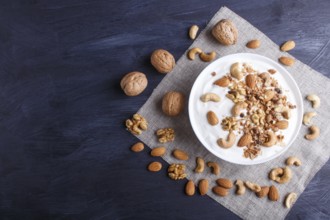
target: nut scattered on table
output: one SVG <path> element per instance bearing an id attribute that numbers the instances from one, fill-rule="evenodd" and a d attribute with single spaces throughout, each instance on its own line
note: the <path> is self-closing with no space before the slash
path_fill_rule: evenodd
<path id="1" fill-rule="evenodd" d="M 254 192 L 260 192 L 261 190 L 260 184 L 259 186 L 258 184 L 248 181 L 246 181 L 245 184 L 245 186 L 249 189 Z"/>
<path id="2" fill-rule="evenodd" d="M 286 52 L 291 50 L 294 49 L 295 45 L 295 42 L 292 40 L 288 40 L 290 41 L 287 41 L 281 45 L 280 50 Z"/>
<path id="3" fill-rule="evenodd" d="M 193 196 L 195 193 L 195 186 L 193 181 L 191 180 L 190 180 L 186 183 L 185 190 L 186 195 L 191 196 Z"/>
<path id="4" fill-rule="evenodd" d="M 236 180 L 235 184 L 237 188 L 236 193 L 237 195 L 241 195 L 245 194 L 246 188 L 243 181 L 241 180 Z"/>
<path id="5" fill-rule="evenodd" d="M 188 160 L 189 158 L 188 154 L 184 151 L 182 150 L 177 149 L 173 150 L 172 154 L 176 159 L 181 160 Z"/>
<path id="6" fill-rule="evenodd" d="M 203 52 L 199 54 L 200 59 L 205 62 L 209 62 L 215 59 L 216 55 L 216 52 L 213 51 L 209 53 L 205 53 Z"/>
<path id="7" fill-rule="evenodd" d="M 162 109 L 165 114 L 169 116 L 176 116 L 180 114 L 183 110 L 185 102 L 184 100 L 185 100 L 184 96 L 181 92 L 171 91 L 167 93 L 166 93 L 163 98 L 162 101 Z"/>
<path id="8" fill-rule="evenodd" d="M 190 39 L 194 40 L 196 38 L 199 28 L 197 25 L 192 25 L 189 30 L 189 35 Z"/>
<path id="9" fill-rule="evenodd" d="M 296 202 L 297 198 L 298 197 L 296 193 L 292 192 L 287 194 L 285 199 L 284 204 L 286 208 L 291 208 L 294 203 Z"/>
<path id="10" fill-rule="evenodd" d="M 291 166 L 301 166 L 302 163 L 300 159 L 296 157 L 292 156 L 290 157 L 288 157 L 286 161 L 286 165 Z"/>
<path id="11" fill-rule="evenodd" d="M 136 96 L 143 92 L 147 86 L 148 85 L 148 81 L 145 74 L 140 72 L 135 71 L 127 74 L 123 77 L 120 83 L 120 86 L 127 96 Z"/>
<path id="12" fill-rule="evenodd" d="M 212 189 L 213 193 L 219 196 L 224 197 L 228 195 L 229 193 L 228 189 L 225 188 L 220 186 L 214 186 Z"/>
<path id="13" fill-rule="evenodd" d="M 219 175 L 220 173 L 221 168 L 220 167 L 216 162 L 209 161 L 207 164 L 208 167 L 211 168 L 211 172 L 216 175 Z"/>
<path id="14" fill-rule="evenodd" d="M 209 189 L 209 183 L 207 179 L 202 179 L 201 181 L 200 179 L 198 186 L 200 194 L 200 195 L 204 196 L 202 195 L 206 195 Z"/>
<path id="15" fill-rule="evenodd" d="M 238 31 L 233 22 L 227 19 L 222 19 L 214 26 L 212 30 L 212 34 L 218 42 L 224 45 L 231 45 L 236 43 L 237 41 L 238 35 Z"/>
<path id="16" fill-rule="evenodd" d="M 295 60 L 294 59 L 290 57 L 283 56 L 279 58 L 279 62 L 286 66 L 292 66 L 295 62 Z"/>
<path id="17" fill-rule="evenodd" d="M 233 184 L 231 180 L 226 178 L 220 178 L 216 180 L 216 183 L 220 186 L 226 189 L 231 189 L 233 186 Z"/>
<path id="18" fill-rule="evenodd" d="M 152 172 L 157 172 L 161 170 L 162 166 L 163 165 L 159 162 L 155 161 L 156 162 L 151 162 L 148 166 L 148 170 Z"/>
<path id="19" fill-rule="evenodd" d="M 198 54 L 198 55 L 202 53 L 203 52 L 200 48 L 194 47 L 196 48 L 192 48 L 188 51 L 187 55 L 188 59 L 193 60 L 195 59 L 196 54 Z"/>
<path id="20" fill-rule="evenodd" d="M 309 129 L 310 133 L 305 135 L 305 138 L 308 140 L 314 140 L 319 137 L 320 133 L 320 129 L 315 125 L 313 125 L 309 127 Z"/>
<path id="21" fill-rule="evenodd" d="M 148 126 L 148 124 L 145 118 L 139 114 L 134 114 L 132 118 L 133 119 L 127 119 L 125 123 L 126 126 L 128 131 L 135 135 L 140 135 L 143 131 L 147 130 Z"/>
<path id="22" fill-rule="evenodd" d="M 283 168 L 275 168 L 270 171 L 269 176 L 270 179 L 275 181 L 281 184 L 286 183 L 290 181 L 292 177 L 292 173 L 291 169 L 287 166 Z"/>
<path id="23" fill-rule="evenodd" d="M 175 59 L 173 55 L 169 52 L 163 49 L 158 49 L 153 52 L 151 56 L 151 63 L 159 73 L 163 73 L 164 74 L 168 73 L 172 71 L 175 65 Z"/>
<path id="24" fill-rule="evenodd" d="M 266 186 L 262 186 L 260 191 L 258 192 L 256 192 L 257 197 L 262 198 L 268 195 L 270 187 Z"/>
<path id="25" fill-rule="evenodd" d="M 132 144 L 131 150 L 134 152 L 141 152 L 144 148 L 144 144 L 142 142 L 139 142 L 135 143 L 133 146 Z"/>
<path id="26" fill-rule="evenodd" d="M 311 123 L 312 118 L 316 116 L 318 114 L 315 112 L 306 112 L 303 117 L 303 124 L 306 125 L 310 125 Z"/>
<path id="27" fill-rule="evenodd" d="M 278 201 L 279 197 L 280 197 L 279 194 L 278 190 L 273 184 L 271 187 L 270 185 L 268 196 L 269 200 L 274 201 Z"/>
<path id="28" fill-rule="evenodd" d="M 175 133 L 173 128 L 161 128 L 163 129 L 158 129 L 156 132 L 157 138 L 158 136 L 158 141 L 161 143 L 165 143 L 174 141 L 175 137 Z"/>
<path id="29" fill-rule="evenodd" d="M 254 39 L 256 40 L 252 40 L 247 43 L 246 46 L 247 47 L 251 49 L 254 49 L 259 48 L 261 43 L 260 44 L 260 40 Z"/>
<path id="30" fill-rule="evenodd" d="M 320 106 L 321 101 L 319 97 L 315 94 L 311 94 L 309 95 L 305 98 L 308 98 L 306 99 L 312 102 L 312 107 L 315 108 L 319 108 Z"/>
<path id="31" fill-rule="evenodd" d="M 151 156 L 156 157 L 163 156 L 165 154 L 166 150 L 167 149 L 163 146 L 158 147 L 154 148 L 153 148 L 150 153 Z"/>
<path id="32" fill-rule="evenodd" d="M 205 163 L 203 159 L 201 157 L 197 157 L 196 160 L 196 167 L 194 171 L 197 173 L 201 173 L 203 172 L 205 167 Z"/>
<path id="33" fill-rule="evenodd" d="M 185 172 L 186 166 L 183 164 L 171 164 L 168 168 L 168 175 L 171 179 L 176 180 L 180 180 L 186 178 L 186 176 L 187 176 Z"/>

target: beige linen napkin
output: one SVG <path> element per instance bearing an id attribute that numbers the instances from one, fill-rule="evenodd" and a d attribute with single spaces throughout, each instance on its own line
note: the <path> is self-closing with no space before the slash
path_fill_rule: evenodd
<path id="1" fill-rule="evenodd" d="M 222 160 L 214 156 L 204 148 L 196 137 L 190 125 L 188 114 L 188 103 L 186 103 L 185 110 L 179 117 L 168 117 L 163 114 L 161 108 L 161 99 L 166 92 L 173 90 L 179 91 L 185 94 L 187 101 L 192 86 L 197 76 L 208 64 L 197 59 L 193 61 L 188 60 L 185 53 L 179 60 L 173 71 L 165 76 L 144 105 L 138 112 L 149 121 L 149 129 L 137 137 L 151 148 L 159 146 L 155 133 L 156 129 L 168 127 L 174 128 L 176 132 L 176 138 L 174 142 L 165 144 L 168 152 L 162 158 L 169 163 L 179 163 L 170 155 L 173 148 L 178 148 L 188 152 L 190 156 L 189 160 L 184 162 L 187 166 L 187 178 L 192 180 L 196 183 L 202 178 L 208 179 L 213 187 L 218 176 L 212 175 L 208 169 L 201 174 L 196 174 L 192 171 L 195 167 L 195 159 L 198 155 L 208 161 L 215 161 L 221 165 L 221 176 L 234 180 L 238 179 L 247 180 L 264 185 L 275 184 L 280 192 L 280 201 L 272 202 L 265 198 L 261 199 L 257 198 L 254 193 L 247 191 L 245 195 L 239 196 L 234 195 L 234 189 L 230 190 L 230 195 L 224 198 L 214 195 L 210 189 L 209 196 L 242 218 L 249 219 L 284 219 L 289 210 L 283 207 L 284 196 L 289 192 L 296 192 L 299 196 L 316 173 L 329 160 L 330 150 L 326 138 L 329 133 L 330 103 L 329 99 L 330 83 L 329 79 L 297 60 L 293 66 L 287 68 L 297 82 L 303 97 L 311 93 L 317 93 L 322 100 L 321 107 L 317 111 L 318 116 L 313 119 L 314 124 L 318 125 L 321 130 L 321 136 L 312 142 L 305 140 L 304 135 L 307 131 L 307 127 L 303 126 L 296 140 L 287 152 L 272 161 L 257 165 L 249 166 L 235 165 Z M 276 44 L 252 25 L 227 8 L 223 6 L 215 15 L 190 47 L 199 47 L 206 51 L 216 51 L 219 57 L 230 54 L 246 52 L 259 54 L 267 57 L 277 62 L 278 57 L 289 54 L 281 52 Z M 228 47 L 219 45 L 210 34 L 211 29 L 220 19 L 231 19 L 239 30 L 239 38 L 237 44 Z M 277 184 L 268 180 L 268 173 L 273 167 L 283 166 L 286 158 L 293 155 L 301 158 L 303 165 L 299 167 L 292 167 L 293 177 L 289 184 Z M 252 39 L 260 39 L 262 45 L 259 49 L 252 50 L 245 47 L 246 42 Z M 304 111 L 312 111 L 311 104 L 304 99 Z"/>

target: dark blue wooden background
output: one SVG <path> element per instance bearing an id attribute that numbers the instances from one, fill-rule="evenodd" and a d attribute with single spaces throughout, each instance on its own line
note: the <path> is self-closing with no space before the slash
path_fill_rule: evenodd
<path id="1" fill-rule="evenodd" d="M 288 39 L 294 39 L 298 45 L 291 53 L 305 63 L 329 77 L 330 40 L 330 1 L 291 0 L 277 1 L 262 0 L 246 1 L 234 0 L 228 1 L 176 0 L 163 1 L 103 0 L 36 0 L 18 1 L 1 1 L 0 10 L 0 219 L 214 219 L 237 219 L 235 215 L 208 197 L 195 196 L 191 198 L 184 195 L 183 190 L 185 181 L 175 182 L 166 177 L 165 169 L 157 174 L 146 172 L 146 165 L 153 159 L 148 156 L 149 150 L 139 154 L 131 153 L 129 147 L 138 140 L 124 130 L 123 121 L 140 108 L 163 77 L 152 68 L 149 62 L 150 53 L 155 49 L 164 48 L 171 51 L 177 60 L 191 43 L 187 36 L 187 30 L 193 23 L 203 28 L 221 6 L 227 6 L 264 32 L 274 41 L 279 44 Z M 289 219 L 330 219 L 330 165 L 329 161 L 311 182 L 288 216 Z M 149 86 L 143 94 L 137 97 L 126 97 L 118 85 L 123 74 L 134 70 L 145 72 L 149 80 Z"/>

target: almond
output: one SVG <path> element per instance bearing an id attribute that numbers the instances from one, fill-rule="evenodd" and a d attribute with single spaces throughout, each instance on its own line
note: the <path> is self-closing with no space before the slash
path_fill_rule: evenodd
<path id="1" fill-rule="evenodd" d="M 283 120 L 276 122 L 275 126 L 279 129 L 283 130 L 288 128 L 288 121 L 284 120 Z"/>
<path id="2" fill-rule="evenodd" d="M 273 185 L 272 185 L 269 190 L 268 197 L 271 201 L 277 201 L 279 198 L 279 194 L 277 188 Z"/>
<path id="3" fill-rule="evenodd" d="M 220 178 L 216 180 L 216 183 L 220 186 L 226 189 L 229 189 L 233 187 L 233 184 L 231 180 L 229 179 L 224 178 Z"/>
<path id="4" fill-rule="evenodd" d="M 162 166 L 163 165 L 159 162 L 154 161 L 156 162 L 151 162 L 148 166 L 148 170 L 152 172 L 157 172 L 161 170 Z"/>
<path id="5" fill-rule="evenodd" d="M 212 188 L 213 193 L 219 196 L 223 197 L 227 196 L 229 192 L 227 191 L 229 190 L 220 186 L 216 186 Z"/>
<path id="6" fill-rule="evenodd" d="M 253 89 L 255 87 L 256 83 L 256 75 L 250 74 L 248 76 L 247 74 L 245 81 L 246 79 L 246 85 L 251 88 Z"/>
<path id="7" fill-rule="evenodd" d="M 166 151 L 166 148 L 162 146 L 161 147 L 157 147 L 151 150 L 150 155 L 156 157 L 164 155 Z"/>
<path id="8" fill-rule="evenodd" d="M 230 81 L 228 77 L 226 76 L 224 76 L 214 82 L 213 84 L 221 87 L 227 87 L 230 83 Z"/>
<path id="9" fill-rule="evenodd" d="M 267 71 L 271 74 L 275 74 L 277 71 L 274 69 L 270 69 Z"/>
<path id="10" fill-rule="evenodd" d="M 295 46 L 295 42 L 292 40 L 288 40 L 290 41 L 286 41 L 285 44 L 284 42 L 280 48 L 281 51 L 288 51 L 292 50 Z"/>
<path id="11" fill-rule="evenodd" d="M 199 181 L 199 186 L 198 184 L 199 191 L 202 196 L 206 194 L 208 191 L 209 185 L 208 180 L 204 179 L 203 179 Z"/>
<path id="12" fill-rule="evenodd" d="M 175 149 L 172 154 L 173 154 L 174 157 L 179 160 L 188 160 L 189 158 L 188 154 L 185 152 L 181 150 Z"/>
<path id="13" fill-rule="evenodd" d="M 209 124 L 213 126 L 218 124 L 219 122 L 219 120 L 217 116 L 213 111 L 209 111 L 207 114 L 207 119 Z"/>
<path id="14" fill-rule="evenodd" d="M 283 64 L 284 65 L 288 66 L 292 66 L 294 64 L 295 60 L 293 58 L 289 57 L 288 57 L 283 56 L 279 58 L 279 62 Z"/>
<path id="15" fill-rule="evenodd" d="M 263 186 L 259 192 L 256 192 L 257 197 L 262 198 L 267 195 L 268 195 L 269 191 L 270 188 L 267 186 Z"/>
<path id="16" fill-rule="evenodd" d="M 247 47 L 251 49 L 255 49 L 259 47 L 260 47 L 260 41 L 256 39 L 254 40 L 252 40 L 247 43 L 246 46 Z"/>
<path id="17" fill-rule="evenodd" d="M 193 196 L 195 193 L 195 186 L 193 181 L 191 180 L 189 180 L 186 185 L 185 187 L 185 191 L 186 195 L 191 196 Z"/>
<path id="18" fill-rule="evenodd" d="M 139 142 L 135 144 L 131 147 L 131 150 L 134 152 L 141 152 L 144 148 L 144 144 L 141 142 Z"/>
<path id="19" fill-rule="evenodd" d="M 238 147 L 242 147 L 246 146 L 251 143 L 252 139 L 252 135 L 250 134 L 244 134 L 240 139 L 237 144 Z"/>

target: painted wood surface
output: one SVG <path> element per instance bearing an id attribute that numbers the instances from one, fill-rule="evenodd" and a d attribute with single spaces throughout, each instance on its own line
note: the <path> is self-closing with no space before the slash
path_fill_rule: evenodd
<path id="1" fill-rule="evenodd" d="M 0 206 L 0 219 L 219 219 L 238 219 L 234 214 L 206 196 L 186 197 L 183 192 L 185 182 L 175 182 L 166 177 L 166 172 L 152 173 L 146 171 L 146 166 L 153 159 L 148 156 L 149 150 L 136 154 L 130 152 L 129 147 L 138 140 L 124 130 L 123 121 L 140 108 L 163 77 L 154 70 L 149 62 L 150 53 L 155 49 L 164 48 L 172 52 L 177 60 L 191 43 L 187 36 L 187 30 L 193 23 L 203 28 L 218 9 L 225 5 L 246 19 L 279 44 L 288 39 L 295 39 L 297 46 L 292 52 L 294 56 L 330 78 L 329 66 L 330 54 L 330 1 L 287 0 L 281 1 L 258 0 L 250 1 L 231 0 L 223 1 L 177 0 L 159 1 L 67 0 L 35 0 L 19 1 L 2 1 L 0 8 Z M 328 162 L 314 178 L 288 215 L 287 219 L 329 219 L 330 185 L 330 163 Z M 149 80 L 149 86 L 143 94 L 135 98 L 125 96 L 118 85 L 123 74 L 134 70 L 145 72 Z"/>

